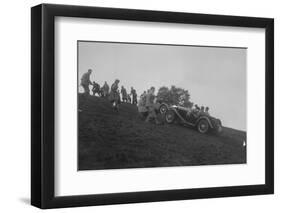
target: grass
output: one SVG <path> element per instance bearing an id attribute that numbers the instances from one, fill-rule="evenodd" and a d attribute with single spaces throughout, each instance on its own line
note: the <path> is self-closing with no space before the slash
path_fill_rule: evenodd
<path id="1" fill-rule="evenodd" d="M 243 144 L 247 137 L 245 132 L 223 127 L 223 134 L 219 136 L 199 133 L 196 130 L 178 125 L 157 125 L 150 123 L 146 123 L 139 118 L 136 106 L 125 103 L 121 104 L 119 112 L 114 111 L 109 103 L 106 99 L 92 96 L 86 99 L 83 104 L 79 103 L 79 107 L 83 109 L 79 114 L 78 170 L 84 170 L 107 169 L 134 168 L 155 167 L 184 166 L 205 165 L 228 164 L 237 164 L 246 163 L 246 149 Z M 84 99 L 79 98 L 80 101 Z"/>

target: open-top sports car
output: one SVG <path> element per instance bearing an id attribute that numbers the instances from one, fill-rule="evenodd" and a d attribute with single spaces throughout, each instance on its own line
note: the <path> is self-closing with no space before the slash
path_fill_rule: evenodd
<path id="1" fill-rule="evenodd" d="M 178 122 L 187 126 L 195 127 L 200 133 L 205 133 L 210 132 L 221 133 L 222 131 L 222 124 L 220 119 L 215 118 L 211 116 L 206 113 L 202 113 L 194 111 L 188 108 L 176 105 L 170 106 L 164 103 L 162 103 L 159 107 L 159 111 L 160 113 L 165 115 L 165 119 L 168 124 L 169 122 L 169 124 Z"/>

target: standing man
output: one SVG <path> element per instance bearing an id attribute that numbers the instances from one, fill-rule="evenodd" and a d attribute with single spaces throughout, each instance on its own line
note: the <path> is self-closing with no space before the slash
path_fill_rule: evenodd
<path id="1" fill-rule="evenodd" d="M 125 90 L 124 86 L 121 87 L 122 100 L 123 102 L 127 102 L 127 95 L 128 97 L 127 93 L 126 88 Z"/>
<path id="2" fill-rule="evenodd" d="M 136 91 L 132 86 L 131 88 L 132 102 L 133 104 L 137 104 L 137 95 Z"/>
<path id="3" fill-rule="evenodd" d="M 145 91 L 140 95 L 140 99 L 145 99 L 146 95 L 146 91 Z"/>
<path id="4" fill-rule="evenodd" d="M 118 85 L 120 81 L 117 78 L 113 84 L 112 84 L 110 93 L 109 98 L 110 102 L 112 103 L 112 107 L 117 111 L 119 110 L 120 97 L 118 87 L 119 87 Z"/>
<path id="5" fill-rule="evenodd" d="M 146 107 L 148 111 L 148 115 L 145 121 L 145 122 L 149 122 L 152 119 L 156 120 L 156 114 L 154 106 L 154 104 L 155 94 L 154 96 L 155 88 L 153 87 L 152 86 L 146 96 L 145 101 L 146 101 L 145 106 Z"/>
<path id="6" fill-rule="evenodd" d="M 140 95 L 140 98 L 138 102 L 138 111 L 140 115 L 140 117 L 144 119 L 144 121 L 148 114 L 148 111 L 146 107 L 146 91 L 144 91 L 143 94 Z"/>
<path id="7" fill-rule="evenodd" d="M 92 72 L 92 69 L 88 69 L 87 73 L 85 73 L 82 75 L 81 82 L 81 86 L 82 86 L 84 90 L 84 93 L 87 97 L 90 93 L 89 85 L 93 85 L 91 81 L 90 80 L 90 76 Z"/>
<path id="8" fill-rule="evenodd" d="M 105 82 L 101 89 L 102 93 L 102 96 L 107 97 L 108 97 L 109 93 L 109 84 L 108 86 L 107 81 L 105 81 Z"/>
<path id="9" fill-rule="evenodd" d="M 82 110 L 86 104 L 87 98 L 90 94 L 90 92 L 89 85 L 93 85 L 93 84 L 90 80 L 90 76 L 92 72 L 91 68 L 90 70 L 89 68 L 88 71 L 82 75 L 81 81 L 80 84 L 83 88 L 84 89 L 84 93 L 81 96 L 81 100 L 79 96 L 79 106 L 78 111 L 81 112 L 82 112 Z"/>
<path id="10" fill-rule="evenodd" d="M 130 94 L 127 94 L 127 103 L 130 103 L 131 105 L 131 99 Z"/>

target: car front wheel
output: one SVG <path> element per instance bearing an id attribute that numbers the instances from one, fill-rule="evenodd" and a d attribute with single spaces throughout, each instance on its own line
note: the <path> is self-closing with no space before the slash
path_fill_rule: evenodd
<path id="1" fill-rule="evenodd" d="M 221 134 L 223 130 L 221 125 L 217 126 L 215 130 L 215 134 L 220 135 Z"/>
<path id="2" fill-rule="evenodd" d="M 207 120 L 203 119 L 199 121 L 197 125 L 197 129 L 199 132 L 204 134 L 208 132 L 209 128 L 209 124 Z"/>
<path id="3" fill-rule="evenodd" d="M 168 124 L 170 124 L 174 122 L 176 117 L 175 112 L 171 110 L 168 110 L 165 115 L 165 119 Z"/>

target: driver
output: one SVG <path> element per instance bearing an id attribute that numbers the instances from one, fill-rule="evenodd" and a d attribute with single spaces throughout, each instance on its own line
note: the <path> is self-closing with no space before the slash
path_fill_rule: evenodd
<path id="1" fill-rule="evenodd" d="M 204 106 L 201 106 L 201 108 L 199 114 L 200 115 L 204 115 L 205 113 L 205 112 L 204 108 L 205 110 Z"/>

